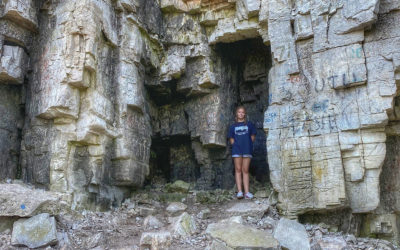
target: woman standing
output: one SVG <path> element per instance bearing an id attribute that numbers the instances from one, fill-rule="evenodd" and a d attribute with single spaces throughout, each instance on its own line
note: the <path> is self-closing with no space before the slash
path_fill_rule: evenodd
<path id="1" fill-rule="evenodd" d="M 256 133 L 256 129 L 253 123 L 246 120 L 246 109 L 242 106 L 237 106 L 235 114 L 235 123 L 230 126 L 229 131 L 228 137 L 232 146 L 232 157 L 234 161 L 235 169 L 235 177 L 237 189 L 238 189 L 237 198 L 240 199 L 244 197 L 247 199 L 252 199 L 254 195 L 249 192 L 249 168 L 252 156 L 253 150 L 253 143 L 255 139 Z M 242 183 L 244 187 L 244 195 L 242 189 Z"/>

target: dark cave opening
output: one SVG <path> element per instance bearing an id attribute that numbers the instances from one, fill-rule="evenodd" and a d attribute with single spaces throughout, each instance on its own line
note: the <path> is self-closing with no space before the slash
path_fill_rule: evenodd
<path id="1" fill-rule="evenodd" d="M 149 84 L 145 84 L 146 87 L 148 91 L 149 95 L 151 99 L 157 106 L 161 106 L 169 104 L 174 103 L 184 102 L 186 99 L 185 95 L 177 91 L 177 79 L 173 79 L 169 81 L 162 82 L 159 84 L 155 85 Z"/>
<path id="2" fill-rule="evenodd" d="M 167 183 L 181 180 L 195 184 L 196 189 L 214 189 L 219 188 L 228 189 L 234 186 L 234 165 L 230 153 L 230 145 L 226 138 L 226 146 L 213 146 L 209 143 L 205 143 L 193 129 L 197 126 L 214 126 L 214 124 L 208 125 L 203 121 L 209 117 L 198 118 L 207 110 L 213 110 L 210 97 L 216 95 L 222 98 L 222 103 L 218 103 L 219 110 L 216 116 L 217 122 L 215 128 L 222 132 L 228 130 L 229 126 L 234 120 L 234 109 L 238 104 L 246 107 L 248 119 L 254 123 L 257 129 L 257 134 L 250 169 L 250 173 L 253 178 L 263 185 L 268 185 L 269 181 L 266 146 L 266 138 L 263 128 L 263 117 L 268 104 L 268 73 L 272 63 L 270 47 L 265 45 L 260 37 L 231 43 L 220 43 L 211 47 L 214 72 L 219 85 L 208 88 L 196 86 L 198 75 L 196 67 L 202 58 L 187 58 L 185 73 L 178 79 L 157 83 L 153 76 L 145 85 L 148 95 L 156 112 L 152 115 L 153 127 L 153 133 L 150 154 L 150 172 L 145 184 Z"/>
<path id="3" fill-rule="evenodd" d="M 196 181 L 200 174 L 200 167 L 197 163 L 191 145 L 191 139 L 189 135 L 178 135 L 162 137 L 158 135 L 152 138 L 152 143 L 150 151 L 150 172 L 147 183 L 151 183 L 154 178 L 154 182 L 160 181 L 161 177 L 161 182 L 173 182 L 177 180 L 182 180 L 186 182 L 192 182 Z"/>
<path id="4" fill-rule="evenodd" d="M 256 180 L 264 184 L 269 182 L 269 173 L 267 160 L 266 141 L 266 136 L 263 127 L 264 113 L 268 106 L 268 73 L 272 65 L 272 59 L 270 47 L 265 45 L 261 38 L 253 38 L 230 43 L 220 43 L 215 46 L 215 51 L 222 59 L 225 64 L 230 64 L 231 67 L 236 68 L 237 78 L 238 83 L 234 83 L 236 90 L 236 94 L 234 102 L 235 106 L 242 105 L 246 108 L 248 120 L 252 121 L 256 125 L 257 133 L 250 169 L 250 174 L 256 178 Z M 232 110 L 233 117 L 235 110 Z"/>

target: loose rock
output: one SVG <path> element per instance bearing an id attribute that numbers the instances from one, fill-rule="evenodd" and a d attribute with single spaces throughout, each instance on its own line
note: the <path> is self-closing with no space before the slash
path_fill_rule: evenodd
<path id="1" fill-rule="evenodd" d="M 187 207 L 188 206 L 180 202 L 171 202 L 166 209 L 167 212 L 172 215 L 176 215 L 186 210 Z"/>
<path id="2" fill-rule="evenodd" d="M 20 217 L 29 217 L 36 214 L 43 212 L 47 212 L 51 211 L 60 212 L 57 208 L 58 208 L 62 205 L 61 198 L 58 194 L 38 189 L 28 188 L 27 186 L 18 184 L 0 184 L 0 217 L 11 217 L 15 216 Z"/>
<path id="3" fill-rule="evenodd" d="M 239 202 L 234 204 L 234 205 L 227 209 L 227 213 L 231 215 L 250 216 L 260 220 L 261 218 L 268 210 L 270 205 L 261 203 L 262 204 L 257 204 L 254 202 L 250 201 L 246 201 L 244 202 Z"/>
<path id="4" fill-rule="evenodd" d="M 185 211 L 183 214 L 178 217 L 174 218 L 173 217 L 174 224 L 173 222 L 172 228 L 173 234 L 179 235 L 181 236 L 185 236 L 193 234 L 197 229 L 197 226 L 195 221 L 193 217 L 187 213 Z"/>
<path id="5" fill-rule="evenodd" d="M 168 248 L 171 244 L 172 238 L 170 232 L 166 231 L 161 231 L 163 232 L 144 232 L 141 237 L 140 241 L 140 245 L 143 249 L 147 247 L 154 250 L 163 249 Z"/>
<path id="6" fill-rule="evenodd" d="M 276 238 L 282 246 L 291 249 L 303 249 L 305 250 L 310 249 L 309 239 L 305 227 L 301 224 L 293 220 L 290 220 L 285 218 L 281 218 L 278 223 L 274 233 L 274 238 Z"/>
<path id="7" fill-rule="evenodd" d="M 148 215 L 144 220 L 143 224 L 146 230 L 147 229 L 156 228 L 160 228 L 164 226 L 164 224 L 159 220 L 155 217 L 151 215 Z"/>
<path id="8" fill-rule="evenodd" d="M 167 190 L 170 192 L 176 192 L 187 193 L 189 191 L 190 185 L 190 184 L 181 180 L 178 180 L 171 184 L 172 185 L 167 186 Z"/>
<path id="9" fill-rule="evenodd" d="M 258 230 L 254 228 L 236 223 L 213 223 L 208 226 L 206 232 L 214 238 L 218 239 L 226 243 L 227 246 L 236 249 L 250 248 L 271 249 L 279 249 L 279 244 L 277 240 L 272 237 L 272 235 L 264 231 Z"/>
<path id="10" fill-rule="evenodd" d="M 49 214 L 44 213 L 35 216 L 28 219 L 21 219 L 15 222 L 13 228 L 11 243 L 13 245 L 18 246 L 22 245 L 30 248 L 45 247 L 43 246 L 53 245 L 57 243 L 57 239 L 56 222 L 54 217 L 50 217 Z"/>

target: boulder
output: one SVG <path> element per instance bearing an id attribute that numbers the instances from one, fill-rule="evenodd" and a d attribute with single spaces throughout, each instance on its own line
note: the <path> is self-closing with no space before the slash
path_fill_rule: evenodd
<path id="1" fill-rule="evenodd" d="M 15 246 L 26 246 L 30 248 L 45 247 L 43 246 L 53 245 L 58 242 L 57 238 L 56 223 L 55 218 L 46 213 L 45 213 L 34 216 L 28 219 L 21 219 L 15 222 L 13 226 L 11 244 Z"/>
<path id="2" fill-rule="evenodd" d="M 274 234 L 274 238 L 277 239 L 282 246 L 289 249 L 303 249 L 305 250 L 310 249 L 310 245 L 308 235 L 304 226 L 296 221 L 287 219 L 285 218 L 281 218 L 275 230 Z"/>
<path id="3" fill-rule="evenodd" d="M 0 217 L 28 217 L 44 212 L 56 213 L 57 211 L 63 204 L 61 200 L 61 196 L 53 192 L 46 191 L 37 189 L 28 188 L 27 186 L 16 184 L 0 184 Z"/>
<path id="4" fill-rule="evenodd" d="M 191 235 L 192 234 L 197 230 L 197 226 L 195 221 L 193 217 L 187 213 L 185 211 L 183 214 L 178 217 L 173 218 L 172 228 L 173 234 L 183 236 Z"/>
<path id="5" fill-rule="evenodd" d="M 272 237 L 270 233 L 256 229 L 252 227 L 236 223 L 216 223 L 210 224 L 207 228 L 206 233 L 212 237 L 219 240 L 223 241 L 228 247 L 235 249 L 280 249 L 278 241 Z"/>

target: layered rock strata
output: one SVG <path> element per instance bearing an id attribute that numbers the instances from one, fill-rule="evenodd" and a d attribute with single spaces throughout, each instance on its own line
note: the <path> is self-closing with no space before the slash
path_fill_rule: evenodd
<path id="1" fill-rule="evenodd" d="M 365 214 L 365 234 L 399 239 L 398 220 L 399 188 L 395 178 L 398 174 L 399 99 L 400 65 L 400 30 L 397 26 L 400 15 L 400 2 L 395 0 L 345 1 L 224 0 L 152 0 L 19 1 L 8 0 L 0 2 L 0 113 L 3 117 L 0 123 L 0 179 L 19 178 L 34 185 L 70 194 L 73 208 L 107 207 L 118 204 L 132 188 L 141 187 L 148 176 L 152 177 L 159 171 L 169 180 L 181 179 L 195 183 L 196 188 L 232 187 L 230 150 L 226 138 L 228 124 L 233 121 L 233 109 L 238 104 L 245 104 L 250 119 L 257 125 L 258 132 L 253 163 L 256 175 L 265 181 L 268 165 L 271 184 L 278 194 L 279 206 L 283 214 L 292 217 L 314 212 L 346 209 L 355 214 Z"/>

